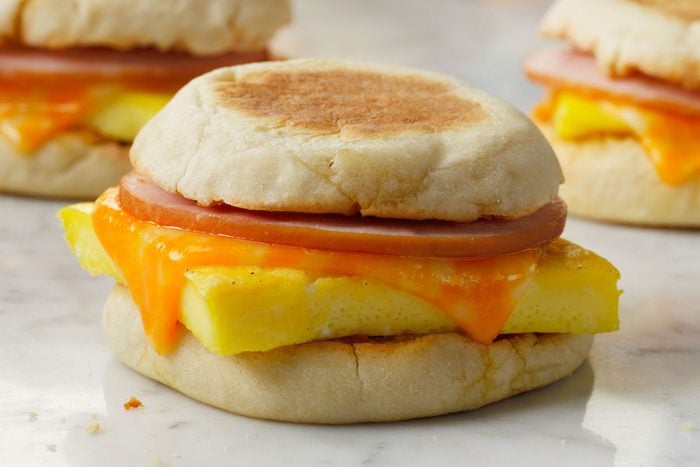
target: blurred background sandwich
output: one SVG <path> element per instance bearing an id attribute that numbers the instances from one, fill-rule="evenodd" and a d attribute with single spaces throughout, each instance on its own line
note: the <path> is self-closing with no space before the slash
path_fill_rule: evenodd
<path id="1" fill-rule="evenodd" d="M 276 30 L 290 20 L 290 9 L 286 0 L 182 0 L 167 2 L 152 0 L 109 1 L 7 0 L 0 3 L 0 191 L 54 197 L 94 197 L 129 171 L 128 148 L 138 130 L 189 80 L 211 69 L 229 65 L 268 60 L 267 44 Z"/>
<path id="2" fill-rule="evenodd" d="M 529 77 L 547 86 L 547 96 L 536 108 L 534 114 L 556 151 L 566 178 L 561 192 L 572 213 L 589 218 L 635 224 L 700 227 L 700 2 L 684 0 L 673 1 L 647 0 L 560 0 L 553 5 L 544 18 L 541 28 L 544 37 L 567 40 L 567 46 L 549 49 L 527 58 L 525 69 Z"/>

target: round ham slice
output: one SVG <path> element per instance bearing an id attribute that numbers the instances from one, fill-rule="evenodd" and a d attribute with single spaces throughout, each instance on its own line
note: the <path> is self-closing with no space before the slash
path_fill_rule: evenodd
<path id="1" fill-rule="evenodd" d="M 593 56 L 569 47 L 547 49 L 528 57 L 525 62 L 525 71 L 529 78 L 554 88 L 578 88 L 585 91 L 627 100 L 659 109 L 695 114 L 700 114 L 700 91 L 690 91 L 673 84 L 638 74 L 632 76 L 615 78 L 604 75 L 596 65 Z"/>
<path id="2" fill-rule="evenodd" d="M 145 177 L 132 172 L 122 179 L 120 187 L 120 202 L 123 208 L 137 218 L 154 222 L 160 225 L 234 237 L 247 240 L 276 244 L 335 250 L 410 256 L 455 257 L 481 257 L 511 253 L 541 246 L 559 237 L 564 228 L 566 217 L 566 205 L 558 198 L 530 215 L 516 219 L 484 219 L 469 223 L 438 221 L 416 221 L 354 216 L 251 211 L 224 205 L 204 207 L 179 195 L 167 192 Z"/>
<path id="3" fill-rule="evenodd" d="M 232 53 L 218 56 L 197 57 L 182 53 L 165 53 L 150 49 L 119 51 L 103 48 L 88 48 L 61 50 L 47 50 L 16 47 L 0 48 L 0 77 L 11 78 L 71 78 L 136 80 L 159 79 L 177 80 L 185 82 L 203 73 L 221 67 L 269 59 L 266 51 Z"/>

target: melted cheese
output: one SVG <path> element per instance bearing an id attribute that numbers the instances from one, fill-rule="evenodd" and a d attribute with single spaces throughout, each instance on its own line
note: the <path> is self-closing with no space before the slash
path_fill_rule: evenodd
<path id="1" fill-rule="evenodd" d="M 66 131 L 83 128 L 88 128 L 106 137 L 120 141 L 130 142 L 143 124 L 162 108 L 172 95 L 171 84 L 164 85 L 160 90 L 131 83 L 121 84 L 109 84 L 78 81 L 50 83 L 0 79 L 0 136 L 7 138 L 20 153 L 29 154 L 51 139 Z"/>
<path id="2" fill-rule="evenodd" d="M 25 153 L 31 152 L 58 134 L 76 126 L 84 119 L 89 112 L 93 102 L 91 96 L 85 91 L 85 87 L 80 85 L 43 86 L 38 89 L 35 85 L 18 80 L 0 80 L 0 134 L 9 139 L 18 150 Z"/>
<path id="3" fill-rule="evenodd" d="M 348 336 L 390 336 L 404 334 L 421 334 L 459 330 L 457 324 L 438 308 L 417 296 L 365 277 L 324 277 L 312 279 L 306 272 L 291 268 L 262 268 L 255 266 L 200 266 L 187 270 L 180 302 L 179 320 L 211 352 L 224 355 L 255 351 L 265 351 L 277 347 Z M 565 240 L 559 239 L 544 247 L 534 277 L 512 311 L 500 334 L 537 332 L 589 334 L 618 330 L 618 271 L 609 263 L 595 254 Z M 124 279 L 96 236 L 93 226 L 94 203 L 82 203 L 65 207 L 58 212 L 64 226 L 67 242 L 83 268 L 94 275 L 107 275 L 124 285 Z"/>
<path id="4" fill-rule="evenodd" d="M 669 184 L 680 184 L 700 174 L 700 118 L 691 119 L 678 115 L 664 115 L 648 112 L 642 117 L 645 121 L 644 129 L 638 132 L 638 136 L 650 155 L 653 163 L 662 180 Z"/>
<path id="5" fill-rule="evenodd" d="M 164 227 L 134 218 L 119 206 L 117 189 L 110 189 L 98 200 L 92 218 L 95 231 L 106 252 L 119 268 L 141 312 L 145 332 L 155 349 L 162 354 L 172 350 L 183 328 L 179 323 L 180 298 L 185 281 L 185 273 L 192 268 L 209 265 L 228 266 L 254 266 L 303 270 L 311 277 L 364 277 L 377 280 L 430 302 L 444 312 L 475 340 L 488 343 L 497 336 L 532 277 L 542 251 L 530 250 L 504 256 L 474 259 L 450 260 L 430 258 L 416 258 L 276 246 L 209 234 Z"/>
<path id="6" fill-rule="evenodd" d="M 597 97 L 586 96 L 570 91 L 561 91 L 555 93 L 546 101 L 537 106 L 533 114 L 541 121 L 551 121 L 558 135 L 564 139 L 586 138 L 604 135 L 634 136 L 644 145 L 661 180 L 668 184 L 680 184 L 700 174 L 700 117 L 648 109 L 631 104 Z"/>

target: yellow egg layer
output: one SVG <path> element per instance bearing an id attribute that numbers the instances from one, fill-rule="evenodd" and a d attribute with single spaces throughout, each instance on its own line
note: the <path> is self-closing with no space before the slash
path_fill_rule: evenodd
<path id="1" fill-rule="evenodd" d="M 131 143 L 139 131 L 170 99 L 173 95 L 168 93 L 133 91 L 123 91 L 115 93 L 102 100 L 93 110 L 85 122 L 85 126 L 108 138 L 123 142 Z"/>
<path id="2" fill-rule="evenodd" d="M 182 290 L 180 320 L 211 352 L 227 355 L 248 351 L 263 351 L 282 346 L 324 339 L 355 335 L 382 336 L 402 334 L 422 334 L 459 329 L 457 324 L 436 306 L 421 298 L 378 281 L 360 277 L 312 277 L 304 271 L 288 268 L 264 268 L 252 266 L 208 266 L 192 268 L 185 272 L 185 284 Z M 534 277 L 517 303 L 501 333 L 543 332 L 564 332 L 583 334 L 612 331 L 618 328 L 617 306 L 619 273 L 610 263 L 595 254 L 565 240 L 557 240 L 545 248 Z M 68 242 L 83 267 L 92 274 L 109 275 L 122 282 L 120 273 L 101 245 L 92 227 L 92 204 L 83 203 L 64 208 L 59 214 L 63 222 Z"/>

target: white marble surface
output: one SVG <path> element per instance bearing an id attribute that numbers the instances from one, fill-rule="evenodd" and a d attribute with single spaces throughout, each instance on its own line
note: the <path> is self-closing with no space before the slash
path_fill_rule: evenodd
<path id="1" fill-rule="evenodd" d="M 295 425 L 253 420 L 228 414 L 195 402 L 127 370 L 110 355 L 100 329 L 100 310 L 111 281 L 89 277 L 79 268 L 63 242 L 55 213 L 62 203 L 0 195 L 0 466 L 275 465 L 298 466 L 345 465 L 404 466 L 408 465 L 657 466 L 700 466 L 700 231 L 634 229 L 571 219 L 565 235 L 609 258 L 622 271 L 621 332 L 598 337 L 589 361 L 568 380 L 474 412 L 403 423 L 332 427 Z M 479 2 L 459 1 L 358 1 L 300 0 L 297 5 L 298 29 L 291 37 L 309 54 L 380 60 L 435 69 L 459 75 L 526 109 L 538 96 L 537 88 L 526 83 L 519 74 L 520 55 L 537 46 L 534 25 L 546 2 L 532 0 Z M 135 394 L 145 406 L 126 412 L 121 405 Z"/>

